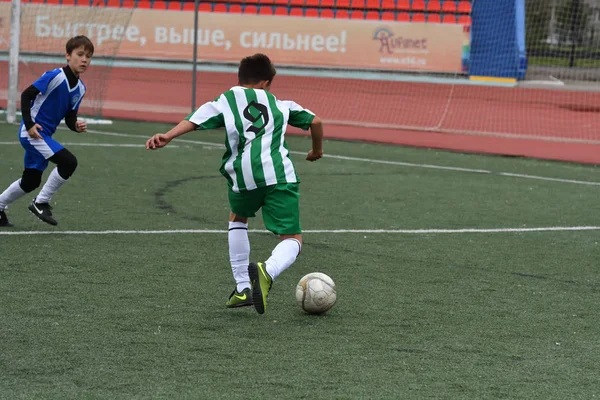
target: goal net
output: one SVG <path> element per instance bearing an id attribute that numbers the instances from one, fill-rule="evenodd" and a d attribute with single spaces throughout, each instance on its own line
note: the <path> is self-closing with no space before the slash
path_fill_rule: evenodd
<path id="1" fill-rule="evenodd" d="M 433 71 L 394 71 L 387 73 L 360 72 L 348 80 L 349 74 L 338 73 L 336 78 L 315 80 L 314 77 L 289 79 L 288 93 L 310 103 L 312 99 L 319 99 L 316 108 L 326 120 L 340 125 L 405 131 L 428 132 L 537 140 L 570 143 L 600 144 L 600 22 L 600 0 L 556 0 L 498 1 L 474 0 L 470 2 L 472 25 L 466 22 L 462 25 L 469 33 L 467 71 L 437 74 Z M 428 26 L 436 14 L 430 6 L 439 2 L 426 2 L 424 18 Z M 367 140 L 373 131 L 365 130 L 364 136 Z M 394 49 L 404 55 L 410 53 L 404 49 Z M 519 15 L 518 3 L 525 6 Z M 442 12 L 442 19 L 452 14 Z M 411 10 L 411 18 L 418 14 Z M 450 52 L 447 57 L 457 57 Z"/>
<path id="2" fill-rule="evenodd" d="M 87 92 L 80 109 L 80 113 L 90 116 L 100 116 L 104 106 L 115 59 L 124 38 L 135 36 L 135 32 L 128 26 L 134 8 L 117 8 L 107 7 L 104 3 L 85 0 L 50 0 L 46 2 L 20 2 L 20 28 L 18 33 L 19 55 L 16 71 L 10 71 L 9 55 L 11 43 L 9 33 L 14 16 L 14 6 L 8 1 L 0 2 L 0 76 L 8 78 L 0 80 L 0 107 L 6 107 L 10 96 L 16 101 L 20 110 L 20 93 L 46 71 L 66 65 L 65 48 L 67 40 L 76 35 L 85 35 L 91 39 L 95 47 L 93 67 L 81 77 L 87 87 Z M 13 84 L 13 90 L 9 90 L 10 79 L 18 78 Z"/>
<path id="3" fill-rule="evenodd" d="M 64 43 L 73 32 L 89 33 L 97 48 L 90 70 L 82 77 L 90 90 L 84 105 L 85 112 L 106 117 L 171 122 L 177 122 L 196 105 L 209 100 L 237 83 L 237 64 L 242 57 L 258 52 L 269 54 L 279 70 L 272 89 L 277 97 L 291 99 L 318 113 L 330 126 L 364 129 L 357 138 L 369 140 L 376 129 L 425 135 L 431 132 L 488 137 L 502 137 L 570 143 L 600 144 L 600 0 L 297 0 L 250 0 L 202 1 L 199 8 L 197 38 L 198 68 L 195 99 L 191 99 L 194 40 L 194 4 L 190 2 L 146 0 L 47 0 L 43 3 L 24 3 L 21 27 L 21 61 L 19 65 L 19 91 L 48 68 L 62 62 Z M 0 69 L 5 76 L 10 3 L 0 2 Z M 0 103 L 7 98 L 5 82 L 0 82 Z"/>
<path id="4" fill-rule="evenodd" d="M 393 7 L 411 8 L 392 12 L 396 23 L 411 20 L 408 36 L 395 35 L 390 60 L 407 63 L 406 67 L 384 72 L 379 71 L 341 72 L 330 73 L 328 78 L 317 78 L 319 73 L 309 73 L 304 77 L 289 77 L 278 82 L 278 91 L 312 105 L 329 122 L 345 126 L 388 129 L 392 131 L 439 132 L 444 133 L 567 143 L 600 144 L 600 14 L 600 0 L 495 0 L 404 2 L 396 0 Z M 462 70 L 449 71 L 437 66 L 432 70 L 412 68 L 410 63 L 438 51 L 432 45 L 438 39 L 431 29 L 455 23 L 465 30 Z M 426 49 L 410 48 L 411 39 L 424 37 L 419 30 L 422 25 L 430 35 Z M 451 50 L 452 43 L 447 41 L 448 51 L 443 57 L 456 60 L 458 52 Z M 349 10 L 333 7 L 333 12 L 354 13 L 351 0 Z M 392 31 L 401 31 L 401 25 L 390 25 Z M 368 140 L 373 131 L 365 129 L 364 138 Z M 383 50 L 388 53 L 387 43 L 380 39 Z M 453 32 L 447 29 L 444 34 L 450 36 Z M 532 144 L 523 142 L 524 147 Z"/>
<path id="5" fill-rule="evenodd" d="M 525 79 L 520 86 L 523 88 L 518 98 L 522 103 L 528 103 L 527 107 L 520 111 L 521 119 L 527 121 L 529 114 L 539 115 L 528 126 L 533 132 L 547 133 L 550 139 L 555 138 L 561 141 L 600 144 L 600 131 L 598 127 L 600 123 L 600 0 L 526 0 L 526 37 L 528 60 L 528 67 Z"/>

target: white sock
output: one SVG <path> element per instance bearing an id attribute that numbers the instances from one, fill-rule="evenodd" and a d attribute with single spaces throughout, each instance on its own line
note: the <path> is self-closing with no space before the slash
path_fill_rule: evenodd
<path id="1" fill-rule="evenodd" d="M 36 198 L 36 203 L 49 203 L 52 197 L 56 192 L 67 180 L 62 178 L 59 174 L 57 168 L 54 168 L 50 174 L 47 180 L 42 189 Z"/>
<path id="2" fill-rule="evenodd" d="M 266 262 L 267 268 L 266 266 L 267 271 L 273 280 L 278 276 L 286 269 L 292 265 L 301 251 L 301 244 L 297 239 L 289 238 L 280 242 L 274 249 L 270 257 Z"/>
<path id="3" fill-rule="evenodd" d="M 237 222 L 229 222 L 229 228 L 228 237 L 230 260 L 233 276 L 237 286 L 236 290 L 240 292 L 247 288 L 250 288 L 250 281 L 248 273 L 248 269 L 250 253 L 250 244 L 247 231 L 248 225 L 247 223 Z"/>
<path id="4" fill-rule="evenodd" d="M 1 211 L 7 208 L 9 204 L 10 204 L 27 193 L 20 187 L 20 183 L 21 179 L 19 179 L 11 184 L 5 191 L 0 194 L 0 211 Z"/>

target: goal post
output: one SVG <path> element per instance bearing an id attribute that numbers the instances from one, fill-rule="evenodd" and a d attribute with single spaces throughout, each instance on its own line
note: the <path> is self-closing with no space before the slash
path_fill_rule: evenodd
<path id="1" fill-rule="evenodd" d="M 9 44 L 9 70 L 8 79 L 9 79 L 7 95 L 7 112 L 6 119 L 8 123 L 15 123 L 16 121 L 17 100 L 18 92 L 18 71 L 20 44 L 20 30 L 21 8 L 21 0 L 12 0 L 11 7 Z"/>

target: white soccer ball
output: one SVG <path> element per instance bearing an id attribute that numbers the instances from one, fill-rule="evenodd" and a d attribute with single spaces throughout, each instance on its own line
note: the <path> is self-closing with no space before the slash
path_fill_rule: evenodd
<path id="1" fill-rule="evenodd" d="M 306 312 L 310 314 L 318 314 L 326 312 L 333 307 L 337 298 L 335 282 L 326 274 L 318 272 L 314 272 L 308 274 L 301 278 L 296 287 L 296 300 L 298 305 Z"/>

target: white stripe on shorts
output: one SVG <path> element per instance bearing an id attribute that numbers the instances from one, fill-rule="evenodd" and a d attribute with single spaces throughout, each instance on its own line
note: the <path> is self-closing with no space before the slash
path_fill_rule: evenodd
<path id="1" fill-rule="evenodd" d="M 26 130 L 24 125 L 23 125 L 20 133 L 21 137 L 26 137 L 30 145 L 32 145 L 46 160 L 55 154 L 55 153 L 46 142 L 42 139 L 34 139 L 30 137 Z"/>

